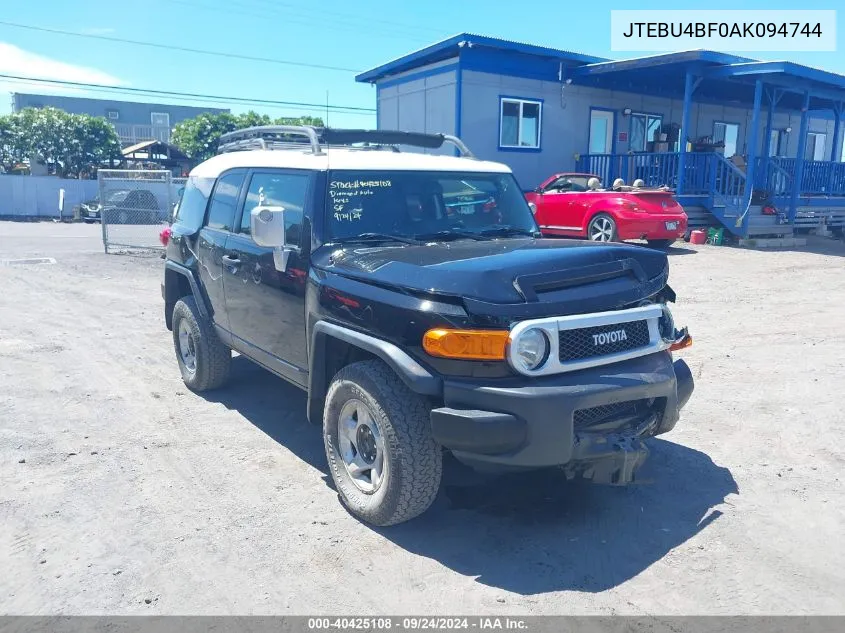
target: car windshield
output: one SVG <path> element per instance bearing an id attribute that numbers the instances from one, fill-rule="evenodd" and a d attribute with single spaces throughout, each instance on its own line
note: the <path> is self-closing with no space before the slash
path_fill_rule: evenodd
<path id="1" fill-rule="evenodd" d="M 502 173 L 399 171 L 380 172 L 335 170 L 330 172 L 327 199 L 330 236 L 334 239 L 347 239 L 362 235 L 397 236 L 426 240 L 485 239 L 536 234 L 538 229 L 525 199 L 512 174 Z"/>

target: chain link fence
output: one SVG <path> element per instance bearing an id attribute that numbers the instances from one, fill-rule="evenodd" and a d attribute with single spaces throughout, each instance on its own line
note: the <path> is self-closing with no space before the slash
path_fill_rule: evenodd
<path id="1" fill-rule="evenodd" d="M 106 253 L 115 248 L 163 249 L 159 237 L 161 229 L 169 222 L 174 205 L 179 200 L 179 191 L 184 185 L 185 179 L 173 178 L 170 172 L 165 170 L 102 170 L 98 171 L 99 191 L 99 216 L 102 226 L 103 245 Z"/>

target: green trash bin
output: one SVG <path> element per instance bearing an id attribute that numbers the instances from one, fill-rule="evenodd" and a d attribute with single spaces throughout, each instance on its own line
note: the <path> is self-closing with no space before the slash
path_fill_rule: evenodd
<path id="1" fill-rule="evenodd" d="M 712 227 L 708 229 L 706 243 L 714 245 L 722 245 L 724 236 L 724 228 L 712 228 Z"/>

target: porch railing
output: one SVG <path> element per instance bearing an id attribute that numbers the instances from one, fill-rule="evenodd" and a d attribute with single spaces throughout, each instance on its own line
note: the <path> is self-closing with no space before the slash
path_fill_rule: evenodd
<path id="1" fill-rule="evenodd" d="M 120 141 L 123 144 L 132 144 L 149 140 L 157 140 L 167 143 L 170 141 L 171 131 L 169 126 L 140 125 L 130 124 L 115 124 L 114 126 Z"/>
<path id="2" fill-rule="evenodd" d="M 603 183 L 609 185 L 617 178 L 621 178 L 629 185 L 639 178 L 649 187 L 667 186 L 678 189 L 679 154 L 674 152 L 661 152 L 659 153 L 613 154 L 587 154 L 580 157 L 577 168 L 579 171 L 595 174 L 601 178 Z M 691 152 L 686 154 L 686 165 L 684 171 L 684 193 L 691 195 L 710 195 L 714 183 L 715 169 L 720 156 L 711 152 Z M 717 185 L 722 179 L 716 179 Z"/>
<path id="3" fill-rule="evenodd" d="M 803 175 L 800 190 L 801 195 L 824 195 L 841 196 L 845 195 L 845 163 L 822 161 L 804 161 Z M 790 180 L 794 180 L 797 160 L 793 158 L 774 157 L 769 160 L 778 165 L 789 176 Z"/>
<path id="4" fill-rule="evenodd" d="M 781 165 L 775 157 L 761 157 L 756 159 L 755 178 L 754 188 L 767 191 L 774 196 L 784 196 L 791 192 L 793 179 L 792 174 Z"/>

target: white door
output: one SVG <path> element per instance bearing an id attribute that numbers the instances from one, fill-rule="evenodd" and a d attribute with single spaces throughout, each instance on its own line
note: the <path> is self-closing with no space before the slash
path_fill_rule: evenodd
<path id="1" fill-rule="evenodd" d="M 607 154 L 611 153 L 614 130 L 614 113 L 610 111 L 600 110 L 593 109 L 590 113 L 589 144 L 589 154 Z"/>

